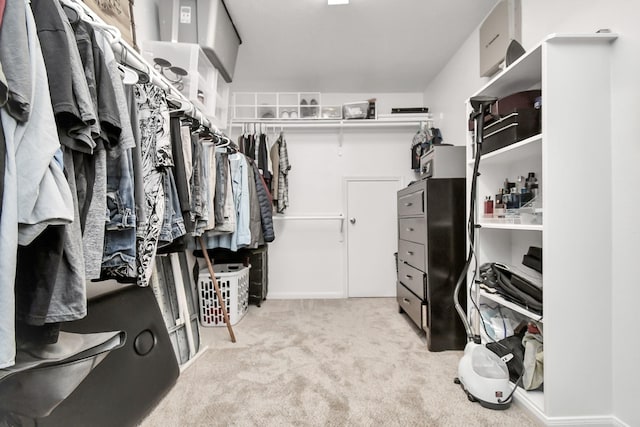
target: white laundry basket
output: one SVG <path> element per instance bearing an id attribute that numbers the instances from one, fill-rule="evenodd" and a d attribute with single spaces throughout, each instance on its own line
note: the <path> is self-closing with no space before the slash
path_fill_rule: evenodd
<path id="1" fill-rule="evenodd" d="M 214 266 L 214 271 L 229 318 L 230 324 L 234 325 L 245 315 L 248 309 L 249 279 L 249 272 L 250 266 L 246 267 L 242 264 L 220 264 Z M 215 326 L 226 326 L 221 306 L 218 300 L 213 283 L 207 268 L 200 269 L 198 281 L 198 289 L 200 317 L 201 325 L 206 327 Z"/>

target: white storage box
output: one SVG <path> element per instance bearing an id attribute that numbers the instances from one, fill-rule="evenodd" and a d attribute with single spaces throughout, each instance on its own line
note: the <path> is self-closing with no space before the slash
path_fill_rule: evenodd
<path id="1" fill-rule="evenodd" d="M 321 93 L 317 92 L 233 92 L 233 119 L 239 120 L 288 119 L 317 119 L 320 117 L 321 105 Z"/>
<path id="2" fill-rule="evenodd" d="M 220 264 L 214 266 L 214 270 L 218 284 L 229 318 L 230 324 L 234 325 L 245 315 L 248 309 L 249 281 L 249 268 L 241 264 Z M 198 290 L 200 317 L 201 325 L 206 327 L 213 326 L 226 326 L 221 306 L 218 300 L 215 290 L 214 285 L 207 268 L 200 269 L 198 280 Z"/>
<path id="3" fill-rule="evenodd" d="M 218 71 L 211 63 L 201 48 L 197 44 L 150 41 L 144 41 L 142 54 L 150 64 L 154 64 L 154 68 L 176 87 L 187 99 L 193 103 L 208 117 L 223 127 L 226 121 L 226 114 L 229 92 L 229 88 Z"/>
<path id="4" fill-rule="evenodd" d="M 367 116 L 369 105 L 369 101 L 362 101 L 358 102 L 347 103 L 343 104 L 343 117 L 346 119 L 363 119 L 367 118 Z"/>

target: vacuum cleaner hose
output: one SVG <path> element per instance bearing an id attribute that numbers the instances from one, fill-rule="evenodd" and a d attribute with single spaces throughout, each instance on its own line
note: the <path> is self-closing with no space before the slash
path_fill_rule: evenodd
<path id="1" fill-rule="evenodd" d="M 475 227 L 475 219 L 476 188 L 480 159 L 482 152 L 482 146 L 484 130 L 484 121 L 485 113 L 489 106 L 495 102 L 498 98 L 483 96 L 478 96 L 470 99 L 471 106 L 474 110 L 473 116 L 475 123 L 476 138 L 475 143 L 476 148 L 471 183 L 471 187 L 469 205 L 469 215 L 467 229 L 469 240 L 469 250 L 467 258 L 455 287 L 453 298 L 455 308 L 464 326 L 467 336 L 468 341 L 480 342 L 480 337 L 473 334 L 472 330 L 465 311 L 459 301 L 459 294 L 463 284 L 466 284 L 466 277 L 474 255 Z"/>
<path id="2" fill-rule="evenodd" d="M 469 206 L 468 233 L 470 245 L 466 261 L 456 283 L 453 296 L 455 308 L 464 326 L 468 341 L 472 341 L 477 342 L 477 338 L 472 332 L 470 323 L 467 318 L 467 314 L 460 303 L 459 294 L 463 284 L 466 286 L 466 279 L 469 268 L 473 258 L 473 250 L 475 233 L 474 231 L 475 225 L 474 216 L 476 193 L 476 179 L 478 171 L 481 152 L 481 145 L 478 145 L 476 150 L 474 164 L 471 187 L 471 192 Z"/>

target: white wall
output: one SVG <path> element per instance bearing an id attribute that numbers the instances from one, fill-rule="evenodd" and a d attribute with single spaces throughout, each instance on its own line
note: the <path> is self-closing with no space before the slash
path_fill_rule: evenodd
<path id="1" fill-rule="evenodd" d="M 640 93 L 640 28 L 637 21 L 640 16 L 640 3 L 635 0 L 600 0 L 585 2 L 581 0 L 539 0 L 522 2 L 523 28 L 522 45 L 528 50 L 550 33 L 593 32 L 602 28 L 609 28 L 621 36 L 613 45 L 612 65 L 612 111 L 600 111 L 595 104 L 593 117 L 585 118 L 585 125 L 597 126 L 597 116 L 610 113 L 612 121 L 612 184 L 611 194 L 613 221 L 611 225 L 613 241 L 611 289 L 613 318 L 611 336 L 593 337 L 593 346 L 611 346 L 613 367 L 600 366 L 584 369 L 587 376 L 589 369 L 610 369 L 613 381 L 611 412 L 617 421 L 630 425 L 640 425 L 640 412 L 637 407 L 640 396 L 636 385 L 640 383 L 640 371 L 637 367 L 640 342 L 633 338 L 637 315 L 636 307 L 640 298 L 640 281 L 634 267 L 638 253 L 637 243 L 640 239 L 640 225 L 636 219 L 640 204 L 636 191 L 629 192 L 637 179 L 635 171 L 640 163 L 640 145 L 638 139 L 640 128 L 638 101 Z M 453 135 L 463 143 L 466 119 L 464 100 L 484 83 L 485 79 L 478 77 L 478 37 L 476 30 L 425 91 L 425 102 L 435 111 L 444 112 L 441 127 L 446 134 Z M 598 322 L 597 312 L 592 319 L 576 319 L 576 322 Z M 594 165 L 594 176 L 585 179 L 597 179 L 597 165 Z M 594 390 L 593 392 L 608 395 L 607 391 Z M 605 285 L 603 291 L 609 288 Z"/>
<path id="2" fill-rule="evenodd" d="M 345 212 L 343 189 L 343 177 L 402 177 L 406 185 L 416 177 L 410 169 L 410 147 L 413 136 L 418 129 L 405 129 L 372 129 L 362 130 L 344 129 L 342 136 L 342 147 L 339 146 L 340 135 L 338 129 L 312 130 L 286 129 L 286 137 L 292 169 L 290 175 L 290 206 L 286 213 L 290 215 L 334 215 Z M 336 298 L 345 296 L 346 282 L 346 234 L 340 233 L 340 222 L 333 220 L 309 221 L 275 220 L 276 241 L 270 245 L 269 264 L 269 298 Z M 322 93 L 322 105 L 333 105 L 376 98 L 378 113 L 389 114 L 392 107 L 423 107 L 423 93 Z M 159 39 L 158 6 L 154 0 L 136 2 L 134 13 L 139 41 Z M 239 128 L 233 128 L 229 133 L 234 138 L 239 134 Z M 388 249 L 390 254 L 396 251 L 396 247 Z"/>
<path id="3" fill-rule="evenodd" d="M 134 4 L 133 16 L 136 27 L 136 33 L 138 44 L 145 40 L 159 40 L 159 25 L 158 8 L 156 0 L 145 0 L 141 1 L 136 1 Z"/>
<path id="4" fill-rule="evenodd" d="M 464 125 L 466 118 L 466 111 L 465 102 L 471 94 L 475 92 L 488 79 L 479 77 L 479 39 L 478 32 L 474 31 L 451 59 L 447 65 L 429 85 L 425 92 L 425 104 L 429 106 L 434 115 L 441 130 L 445 136 L 446 142 L 456 145 L 466 145 L 466 131 Z"/>
<path id="5" fill-rule="evenodd" d="M 398 129 L 394 128 L 346 128 L 342 130 L 342 145 L 340 145 L 340 130 L 336 128 L 326 129 L 307 129 L 285 128 L 285 136 L 292 168 L 289 175 L 289 195 L 290 205 L 284 214 L 292 216 L 333 215 L 346 214 L 343 181 L 345 177 L 402 177 L 404 186 L 416 178 L 410 167 L 410 152 L 411 142 L 417 128 Z M 340 234 L 340 220 L 297 220 L 275 219 L 276 240 L 269 247 L 269 298 L 346 298 L 346 240 L 347 224 L 345 220 L 344 232 Z M 323 104 L 340 104 L 344 102 L 363 100 L 373 97 L 377 98 L 379 111 L 389 113 L 392 106 L 423 106 L 422 94 L 322 94 Z M 398 248 L 392 247 L 388 249 L 390 257 Z M 235 137 L 239 132 L 235 127 L 230 136 Z M 377 243 L 372 235 L 372 244 Z"/>
<path id="6" fill-rule="evenodd" d="M 316 130 L 286 129 L 285 135 L 291 164 L 288 215 L 334 215 L 344 213 L 343 177 L 403 177 L 406 185 L 416 177 L 410 169 L 410 143 L 417 129 L 343 130 L 341 147 L 339 130 L 335 128 Z M 269 261 L 269 298 L 345 298 L 346 280 L 346 223 L 342 234 L 339 220 L 303 221 L 276 219 L 274 223 L 276 239 L 270 246 Z M 404 94 L 340 93 L 322 93 L 322 105 L 333 105 L 376 98 L 378 113 L 389 114 L 392 107 L 414 107 L 423 106 L 423 93 Z M 159 35 L 157 6 L 155 1 L 136 2 L 134 13 L 136 21 L 138 40 L 157 40 Z M 238 127 L 229 131 L 231 137 L 236 138 L 239 133 Z M 396 251 L 396 247 L 388 249 L 390 254 Z"/>

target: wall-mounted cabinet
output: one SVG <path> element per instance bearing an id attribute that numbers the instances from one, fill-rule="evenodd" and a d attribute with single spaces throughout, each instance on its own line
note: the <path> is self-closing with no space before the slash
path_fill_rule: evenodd
<path id="1" fill-rule="evenodd" d="M 595 345 L 595 337 L 609 337 L 611 332 L 611 202 L 595 200 L 611 191 L 610 46 L 617 36 L 612 34 L 552 35 L 490 81 L 473 96 L 484 95 L 501 98 L 517 92 L 538 89 L 542 91 L 541 133 L 481 157 L 477 184 L 476 245 L 477 266 L 491 261 L 520 266 L 529 246 L 541 246 L 543 253 L 543 316 L 491 295 L 479 291 L 480 302 L 508 307 L 526 318 L 543 322 L 544 350 L 544 391 L 527 392 L 519 388 L 515 398 L 546 422 L 561 418 L 571 424 L 580 417 L 599 416 L 612 413 L 610 373 L 612 358 L 610 345 Z M 538 180 L 543 215 L 534 221 L 524 221 L 520 218 L 498 220 L 484 217 L 482 207 L 485 196 L 494 196 L 506 178 L 511 179 L 534 171 Z M 470 139 L 468 146 L 467 195 L 471 188 L 474 148 Z M 470 281 L 470 292 L 477 290 Z"/>

